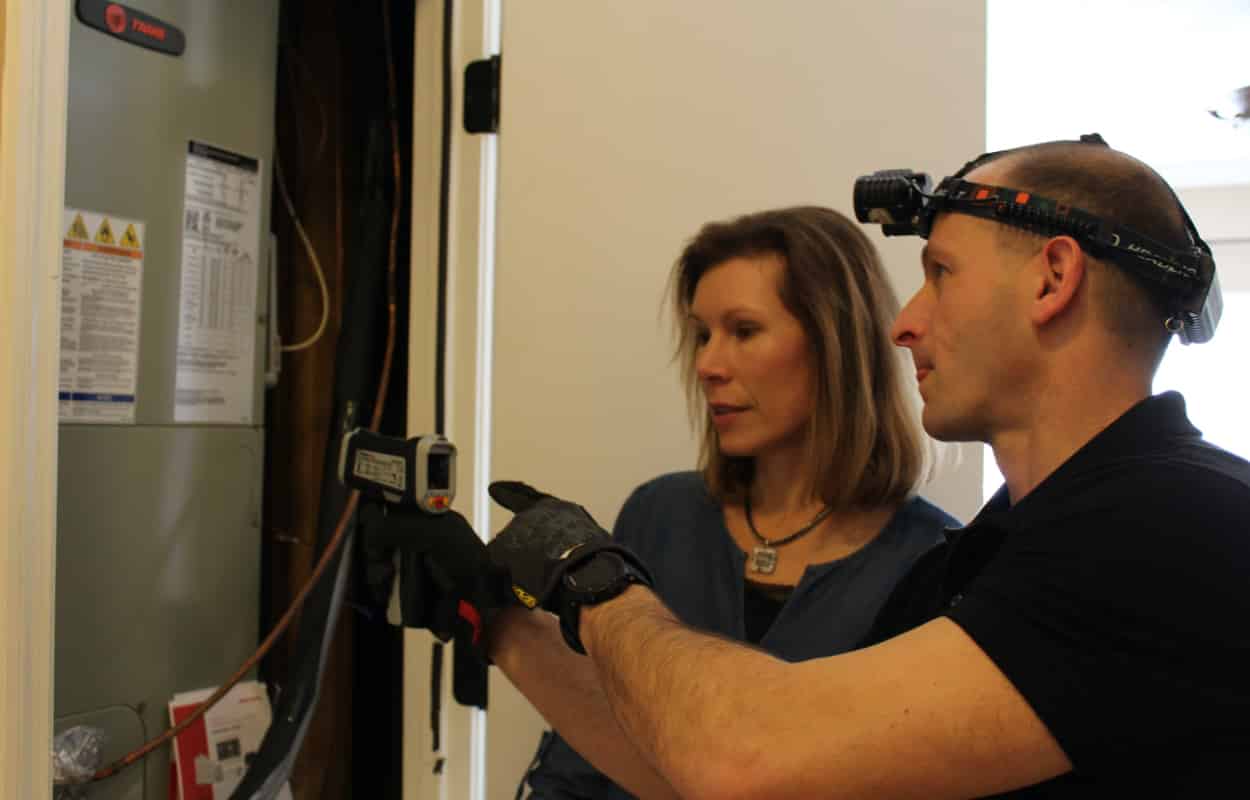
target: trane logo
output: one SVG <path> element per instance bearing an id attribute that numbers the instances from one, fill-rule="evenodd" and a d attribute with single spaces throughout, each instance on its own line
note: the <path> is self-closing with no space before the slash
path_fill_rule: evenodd
<path id="1" fill-rule="evenodd" d="M 145 22 L 138 19 L 132 19 L 132 31 L 146 35 L 152 38 L 162 41 L 166 40 L 166 29 L 160 26 Z"/>
<path id="2" fill-rule="evenodd" d="M 77 14 L 80 21 L 93 28 L 129 44 L 175 57 L 181 56 L 187 47 L 185 33 L 177 26 L 146 13 L 134 10 L 120 3 L 107 0 L 76 0 Z M 0 0 L 0 9 L 4 8 L 4 0 Z"/>
<path id="3" fill-rule="evenodd" d="M 119 35 L 123 34 L 127 27 L 128 20 L 125 8 L 115 3 L 105 7 L 105 24 L 110 31 Z M 131 31 L 162 42 L 168 37 L 166 27 L 136 18 L 129 18 L 129 27 Z"/>
<path id="4" fill-rule="evenodd" d="M 125 10 L 120 6 L 116 4 L 110 4 L 105 11 L 105 21 L 109 30 L 116 34 L 122 34 L 126 27 L 126 17 Z"/>

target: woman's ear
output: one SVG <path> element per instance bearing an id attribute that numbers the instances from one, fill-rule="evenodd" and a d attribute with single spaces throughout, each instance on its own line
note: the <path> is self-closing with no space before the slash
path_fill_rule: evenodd
<path id="1" fill-rule="evenodd" d="M 1085 278 L 1087 263 L 1086 255 L 1077 242 L 1070 236 L 1059 236 L 1049 239 L 1035 257 L 1031 268 L 1035 269 L 1035 293 L 1031 300 L 1031 318 L 1034 324 L 1039 326 L 1047 324 L 1070 308 Z"/>

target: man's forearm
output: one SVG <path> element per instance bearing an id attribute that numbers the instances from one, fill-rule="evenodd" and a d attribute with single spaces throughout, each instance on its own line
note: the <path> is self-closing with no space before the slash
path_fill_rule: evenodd
<path id="1" fill-rule="evenodd" d="M 678 797 L 673 789 L 631 744 L 614 717 L 590 659 L 573 652 L 565 643 L 554 618 L 544 613 L 510 609 L 491 627 L 491 655 L 495 663 L 555 729 L 587 760 L 630 792 L 646 800 Z"/>
<path id="2" fill-rule="evenodd" d="M 683 797 L 719 796 L 754 759 L 767 759 L 768 754 L 744 739 L 742 721 L 751 719 L 759 708 L 755 690 L 766 691 L 784 677 L 785 663 L 747 646 L 691 630 L 681 624 L 650 591 L 637 586 L 609 603 L 583 609 L 580 626 L 582 639 L 594 663 L 612 711 L 627 735 Z"/>

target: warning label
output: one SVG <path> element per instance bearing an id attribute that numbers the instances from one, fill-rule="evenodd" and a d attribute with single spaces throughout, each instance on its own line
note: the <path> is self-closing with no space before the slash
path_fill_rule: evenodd
<path id="1" fill-rule="evenodd" d="M 97 229 L 95 240 L 98 244 L 111 245 L 115 243 L 114 237 L 108 217 L 103 217 Z"/>
<path id="2" fill-rule="evenodd" d="M 64 215 L 66 227 L 62 256 L 61 349 L 59 384 L 59 417 L 62 423 L 133 423 L 135 418 L 141 291 L 144 253 L 141 246 L 144 223 L 113 218 L 117 225 L 127 226 L 121 247 L 116 245 L 109 218 L 100 213 L 67 208 Z M 96 230 L 93 240 L 87 231 Z"/>
<path id="3" fill-rule="evenodd" d="M 81 213 L 76 213 L 73 220 L 66 234 L 66 239 L 89 240 L 89 234 L 85 223 Z"/>
<path id="4" fill-rule="evenodd" d="M 126 248 L 137 249 L 141 249 L 141 243 L 135 227 L 135 223 L 128 223 L 124 233 L 120 241 L 120 246 Z"/>

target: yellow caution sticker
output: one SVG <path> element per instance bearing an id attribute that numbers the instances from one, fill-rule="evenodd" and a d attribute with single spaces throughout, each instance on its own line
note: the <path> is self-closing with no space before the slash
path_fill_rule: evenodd
<path id="1" fill-rule="evenodd" d="M 104 217 L 94 237 L 95 242 L 100 244 L 111 245 L 115 244 L 115 240 L 108 217 Z"/>
<path id="2" fill-rule="evenodd" d="M 66 234 L 66 239 L 89 240 L 90 236 L 81 213 L 77 213 L 74 218 Z"/>
<path id="3" fill-rule="evenodd" d="M 133 249 L 141 249 L 141 244 L 135 228 L 134 223 L 128 224 L 120 241 L 120 246 Z"/>
<path id="4" fill-rule="evenodd" d="M 536 598 L 518 586 L 513 585 L 512 590 L 522 604 L 529 609 L 533 609 L 537 604 Z"/>

